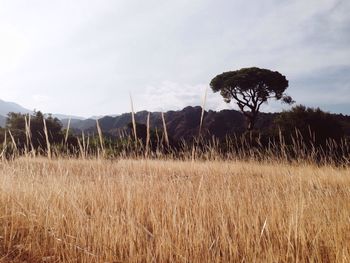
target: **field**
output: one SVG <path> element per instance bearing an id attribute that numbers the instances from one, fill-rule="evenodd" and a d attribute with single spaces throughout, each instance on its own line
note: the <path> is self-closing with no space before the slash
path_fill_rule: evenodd
<path id="1" fill-rule="evenodd" d="M 0 162 L 0 262 L 201 262 L 350 262 L 350 169 L 299 163 L 291 165 L 279 162 L 219 161 L 131 160 L 80 160 L 68 159 L 48 160 L 44 158 L 20 158 L 12 162 Z"/>

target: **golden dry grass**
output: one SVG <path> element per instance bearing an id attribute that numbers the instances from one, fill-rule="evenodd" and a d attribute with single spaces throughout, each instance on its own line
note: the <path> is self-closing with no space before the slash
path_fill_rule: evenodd
<path id="1" fill-rule="evenodd" d="M 53 160 L 24 158 L 7 163 L 0 163 L 0 262 L 215 262 L 350 262 L 350 170 L 331 167 L 318 167 L 311 165 L 289 165 L 277 163 L 265 164 L 254 162 L 230 162 L 216 161 L 206 162 L 131 160 L 108 161 L 96 160 Z"/>

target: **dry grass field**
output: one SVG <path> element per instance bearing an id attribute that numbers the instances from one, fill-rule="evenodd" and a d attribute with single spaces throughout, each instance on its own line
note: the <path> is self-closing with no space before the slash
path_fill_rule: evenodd
<path id="1" fill-rule="evenodd" d="M 21 158 L 14 161 L 0 163 L 0 262 L 238 262 L 350 262 L 350 168 L 321 167 L 305 164 L 262 163 L 237 161 L 198 161 L 126 160 L 113 161 L 101 160 L 56 160 Z"/>

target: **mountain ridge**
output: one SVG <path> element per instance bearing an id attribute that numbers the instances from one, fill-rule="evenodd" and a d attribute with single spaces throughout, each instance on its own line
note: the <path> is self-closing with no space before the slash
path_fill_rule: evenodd
<path id="1" fill-rule="evenodd" d="M 164 112 L 164 116 L 169 136 L 176 140 L 187 139 L 192 137 L 198 135 L 202 108 L 199 106 L 187 106 L 181 110 Z M 202 131 L 202 134 L 209 134 L 218 137 L 223 137 L 229 134 L 242 133 L 245 129 L 245 118 L 241 112 L 234 110 L 225 110 L 217 111 L 210 110 L 204 111 Z M 114 117 L 108 116 L 98 119 L 101 130 L 105 133 L 116 136 L 130 124 L 132 120 L 131 113 L 124 113 Z M 144 110 L 135 113 L 135 121 L 140 124 L 146 125 L 148 113 L 150 114 L 150 128 L 154 130 L 163 130 L 162 112 L 149 112 Z M 97 133 L 96 120 L 92 119 L 80 120 L 72 120 L 69 127 L 78 134 L 83 131 L 86 133 Z M 265 127 L 270 125 L 276 113 L 261 113 L 257 121 L 257 127 Z M 61 121 L 65 128 L 68 124 L 68 118 Z"/>
<path id="2" fill-rule="evenodd" d="M 208 138 L 212 136 L 219 138 L 245 132 L 246 128 L 246 123 L 244 115 L 240 111 L 234 110 L 224 110 L 218 111 L 208 110 L 204 112 L 201 135 Z M 164 116 L 168 133 L 171 138 L 178 141 L 183 139 L 186 140 L 198 136 L 200 121 L 202 110 L 201 106 L 187 106 L 181 110 L 164 112 Z M 124 113 L 114 117 L 108 116 L 98 119 L 102 132 L 114 136 L 118 136 L 126 130 L 132 121 L 131 113 Z M 162 112 L 149 112 L 144 110 L 134 113 L 136 123 L 146 126 L 148 113 L 150 116 L 150 128 L 153 130 L 163 130 Z M 97 134 L 96 119 L 87 119 L 85 120 L 71 120 L 70 128 L 74 133 L 79 134 L 83 131 L 87 134 Z M 267 113 L 261 112 L 258 116 L 255 127 L 259 130 L 267 132 L 274 126 L 274 120 L 281 113 Z M 350 136 L 350 116 L 339 114 L 332 114 L 342 123 L 345 133 Z M 68 119 L 61 121 L 64 127 L 67 127 Z"/>
<path id="3" fill-rule="evenodd" d="M 14 102 L 10 102 L 0 99 L 0 115 L 5 116 L 10 112 L 25 113 L 30 113 L 33 112 L 29 110 Z"/>
<path id="4" fill-rule="evenodd" d="M 28 114 L 29 113 L 31 114 L 35 111 L 27 109 L 19 104 L 14 102 L 7 101 L 0 99 L 0 127 L 4 127 L 6 124 L 6 120 L 8 113 L 12 112 L 24 114 Z M 72 118 L 82 120 L 86 118 L 84 118 L 79 116 L 69 115 L 56 113 L 50 114 L 52 113 L 45 113 L 45 115 L 50 115 L 61 120 L 67 118 Z"/>

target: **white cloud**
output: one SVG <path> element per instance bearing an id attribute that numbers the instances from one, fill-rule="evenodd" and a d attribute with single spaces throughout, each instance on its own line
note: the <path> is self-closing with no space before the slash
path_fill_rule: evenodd
<path id="1" fill-rule="evenodd" d="M 139 93 L 134 95 L 134 100 L 137 108 L 141 110 L 142 109 L 157 111 L 176 110 L 182 109 L 187 106 L 195 106 L 202 105 L 203 99 L 207 85 L 205 84 L 189 85 L 191 84 L 182 84 L 174 82 L 169 81 L 165 81 L 155 86 L 148 85 L 144 91 L 145 92 Z M 220 97 L 214 96 L 209 96 L 206 104 L 208 108 L 219 108 L 225 105 Z"/>

